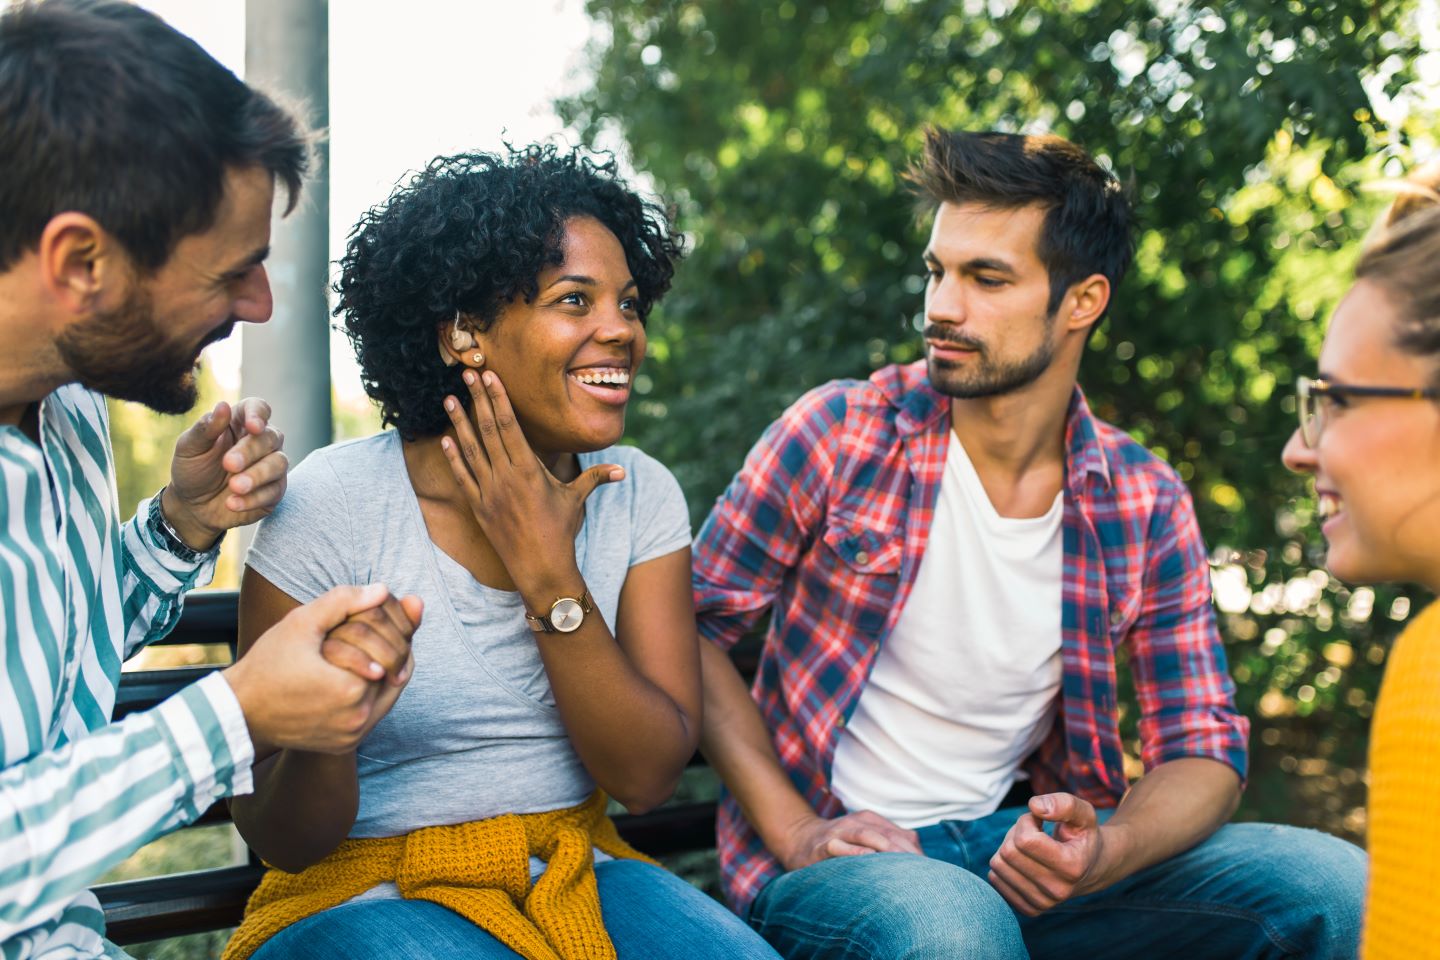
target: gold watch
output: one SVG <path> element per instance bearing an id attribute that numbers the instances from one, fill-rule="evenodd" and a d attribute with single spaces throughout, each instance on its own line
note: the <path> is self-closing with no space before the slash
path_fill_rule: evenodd
<path id="1" fill-rule="evenodd" d="M 578 630 L 587 615 L 594 611 L 593 602 L 588 589 L 581 592 L 580 598 L 562 597 L 553 602 L 547 615 L 537 616 L 526 613 L 525 618 L 531 629 L 537 633 L 570 633 Z"/>

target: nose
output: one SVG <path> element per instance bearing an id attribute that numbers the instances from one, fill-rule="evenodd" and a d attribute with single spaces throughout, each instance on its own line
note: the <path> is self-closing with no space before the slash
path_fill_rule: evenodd
<path id="1" fill-rule="evenodd" d="M 617 304 L 601 313 L 595 335 L 596 339 L 605 343 L 628 344 L 639 338 L 643 341 L 644 329 L 638 319 L 632 319 Z"/>
<path id="2" fill-rule="evenodd" d="M 237 321 L 251 323 L 266 323 L 273 315 L 273 297 L 268 278 L 268 274 L 263 264 L 257 264 L 243 278 L 232 309 L 232 317 Z"/>
<path id="3" fill-rule="evenodd" d="M 951 279 L 946 273 L 938 278 L 932 277 L 927 286 L 925 305 L 926 318 L 929 322 L 956 325 L 964 324 L 966 313 L 962 284 Z"/>
<path id="4" fill-rule="evenodd" d="M 1304 475 L 1314 475 L 1318 469 L 1318 459 L 1315 451 L 1305 444 L 1299 430 L 1295 429 L 1282 451 L 1282 461 L 1287 468 L 1293 472 Z"/>

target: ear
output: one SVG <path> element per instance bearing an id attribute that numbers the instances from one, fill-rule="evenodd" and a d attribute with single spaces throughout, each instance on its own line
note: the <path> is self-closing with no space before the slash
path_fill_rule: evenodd
<path id="1" fill-rule="evenodd" d="M 476 334 L 465 326 L 466 320 L 457 310 L 456 318 L 449 323 L 441 324 L 437 330 L 439 354 L 446 366 L 454 366 L 460 364 L 473 368 L 478 368 L 484 366 L 484 347 L 478 342 Z"/>
<path id="2" fill-rule="evenodd" d="M 1094 274 L 1071 286 L 1062 305 L 1062 312 L 1066 331 L 1079 331 L 1083 333 L 1099 321 L 1108 305 L 1110 297 L 1110 283 L 1104 275 Z"/>
<path id="3" fill-rule="evenodd" d="M 126 294 L 133 271 L 128 258 L 114 238 L 89 215 L 73 211 L 59 213 L 49 221 L 42 232 L 37 252 L 41 283 L 46 292 L 72 314 L 87 313 L 116 301 Z"/>

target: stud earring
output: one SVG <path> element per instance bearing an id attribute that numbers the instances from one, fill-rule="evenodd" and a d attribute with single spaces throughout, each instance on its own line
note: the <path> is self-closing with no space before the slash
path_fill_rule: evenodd
<path id="1" fill-rule="evenodd" d="M 477 351 L 473 356 L 473 361 L 476 366 L 479 366 L 483 364 L 483 355 Z"/>

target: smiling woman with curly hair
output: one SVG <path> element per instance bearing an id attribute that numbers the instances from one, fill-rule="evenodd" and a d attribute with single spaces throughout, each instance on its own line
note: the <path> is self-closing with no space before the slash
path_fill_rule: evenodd
<path id="1" fill-rule="evenodd" d="M 354 721 L 365 733 L 355 753 L 334 756 L 280 749 L 256 767 L 256 792 L 234 803 L 234 822 L 270 865 L 225 956 L 312 957 L 740 958 L 776 956 L 742 921 L 625 845 L 605 813 L 607 795 L 634 812 L 668 798 L 698 741 L 701 704 L 698 647 L 689 586 L 689 523 L 683 496 L 669 470 L 634 447 L 619 446 L 633 378 L 644 358 L 648 312 L 667 290 L 683 247 L 662 208 L 641 199 L 616 177 L 614 163 L 544 145 L 438 159 L 359 221 L 342 262 L 337 311 L 357 352 L 366 389 L 394 430 L 317 451 L 291 474 L 288 497 L 261 528 L 248 557 L 241 602 L 241 649 L 295 607 L 337 584 L 379 581 L 425 602 L 411 650 L 396 649 L 384 624 L 358 619 L 331 634 L 326 657 L 367 681 Z"/>

